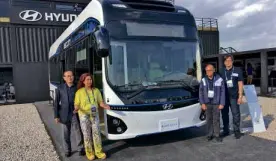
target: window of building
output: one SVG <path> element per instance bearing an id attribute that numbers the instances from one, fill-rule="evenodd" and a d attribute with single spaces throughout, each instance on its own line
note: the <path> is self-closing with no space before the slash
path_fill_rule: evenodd
<path id="1" fill-rule="evenodd" d="M 268 65 L 272 65 L 271 66 L 275 65 L 274 59 L 268 59 Z"/>
<path id="2" fill-rule="evenodd" d="M 44 8 L 50 8 L 51 6 L 51 2 L 47 1 L 43 1 L 27 0 L 12 0 L 11 3 L 14 6 L 24 6 L 29 7 Z"/>
<path id="3" fill-rule="evenodd" d="M 56 4 L 56 9 L 59 10 L 74 11 L 76 11 L 81 12 L 85 7 L 85 5 L 76 3 L 76 4 L 63 3 L 60 3 Z"/>

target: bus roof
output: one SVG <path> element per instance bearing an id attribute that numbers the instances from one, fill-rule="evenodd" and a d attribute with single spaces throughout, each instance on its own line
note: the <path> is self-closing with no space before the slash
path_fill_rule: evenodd
<path id="1" fill-rule="evenodd" d="M 48 57 L 49 58 L 56 54 L 58 49 L 63 42 L 77 29 L 89 18 L 93 17 L 93 18 L 97 19 L 102 26 L 104 25 L 104 21 L 103 2 L 111 3 L 115 3 L 117 2 L 124 3 L 120 0 L 91 0 L 91 1 L 86 7 L 80 14 L 67 28 L 58 38 L 55 42 L 51 45 Z M 174 8 L 178 11 L 182 11 L 189 12 L 188 10 L 180 6 L 175 6 L 174 4 Z"/>
<path id="2" fill-rule="evenodd" d="M 55 42 L 51 45 L 49 53 L 49 58 L 57 52 L 58 48 L 64 40 L 65 41 L 82 23 L 90 17 L 92 17 L 96 19 L 100 22 L 100 26 L 104 24 L 103 12 L 102 5 L 98 0 L 92 0 L 87 6 L 80 14 L 68 27 L 59 37 Z"/>

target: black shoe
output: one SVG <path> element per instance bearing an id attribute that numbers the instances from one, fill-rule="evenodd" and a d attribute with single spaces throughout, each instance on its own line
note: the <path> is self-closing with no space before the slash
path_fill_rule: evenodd
<path id="1" fill-rule="evenodd" d="M 242 135 L 243 134 L 239 132 L 235 132 L 234 136 L 235 136 L 236 139 L 240 139 Z"/>
<path id="2" fill-rule="evenodd" d="M 222 142 L 222 138 L 220 137 L 216 137 L 215 140 L 217 142 Z"/>
<path id="3" fill-rule="evenodd" d="M 71 152 L 66 152 L 65 155 L 66 157 L 70 157 L 71 156 Z"/>
<path id="4" fill-rule="evenodd" d="M 85 155 L 85 151 L 84 150 L 80 150 L 82 151 L 79 151 L 79 156 L 84 156 Z"/>
<path id="5" fill-rule="evenodd" d="M 229 135 L 229 131 L 223 131 L 222 136 L 225 137 Z"/>
<path id="6" fill-rule="evenodd" d="M 207 141 L 211 141 L 213 138 L 213 136 L 207 136 Z"/>

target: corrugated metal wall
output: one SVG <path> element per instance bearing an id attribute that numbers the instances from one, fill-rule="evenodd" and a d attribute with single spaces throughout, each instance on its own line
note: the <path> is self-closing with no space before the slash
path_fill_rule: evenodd
<path id="1" fill-rule="evenodd" d="M 14 82 L 16 90 L 16 101 L 19 103 L 25 103 L 50 99 L 49 98 L 48 69 L 48 64 L 47 66 L 48 58 L 48 53 L 51 45 L 60 35 L 64 31 L 65 27 L 61 27 L 53 26 L 49 27 L 41 26 L 29 26 L 13 26 L 15 31 L 15 37 L 16 37 L 12 43 L 16 43 L 16 53 L 15 53 L 17 60 L 13 65 L 13 70 Z"/>
<path id="2" fill-rule="evenodd" d="M 18 62 L 47 62 L 48 58 L 48 53 L 51 45 L 65 29 L 64 27 L 40 27 L 20 26 L 16 26 L 16 34 L 17 40 L 16 38 L 17 48 L 17 56 Z"/>
<path id="3" fill-rule="evenodd" d="M 41 62 L 37 63 L 18 63 L 13 66 L 13 78 L 15 87 L 16 95 L 16 102 L 19 103 L 28 103 L 38 101 L 44 101 L 49 99 L 49 90 L 48 71 L 48 67 L 47 62 Z"/>
<path id="4" fill-rule="evenodd" d="M 198 31 L 199 33 L 199 37 L 200 37 L 202 41 L 203 51 L 203 55 L 205 56 L 219 54 L 220 43 L 219 42 L 219 32 L 217 31 Z"/>
<path id="5" fill-rule="evenodd" d="M 0 64 L 11 64 L 12 62 L 11 46 L 10 42 L 11 44 L 10 32 L 11 28 L 9 26 L 5 26 L 3 25 L 4 26 L 0 26 Z"/>

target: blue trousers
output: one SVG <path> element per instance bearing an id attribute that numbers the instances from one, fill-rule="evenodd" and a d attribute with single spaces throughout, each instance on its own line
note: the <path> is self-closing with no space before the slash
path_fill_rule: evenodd
<path id="1" fill-rule="evenodd" d="M 233 118 L 233 125 L 234 133 L 236 132 L 240 132 L 240 107 L 237 103 L 237 99 L 229 98 L 226 97 L 226 100 L 225 105 L 221 112 L 222 114 L 223 124 L 223 128 L 224 132 L 229 132 L 229 108 L 230 106 L 231 110 Z"/>

